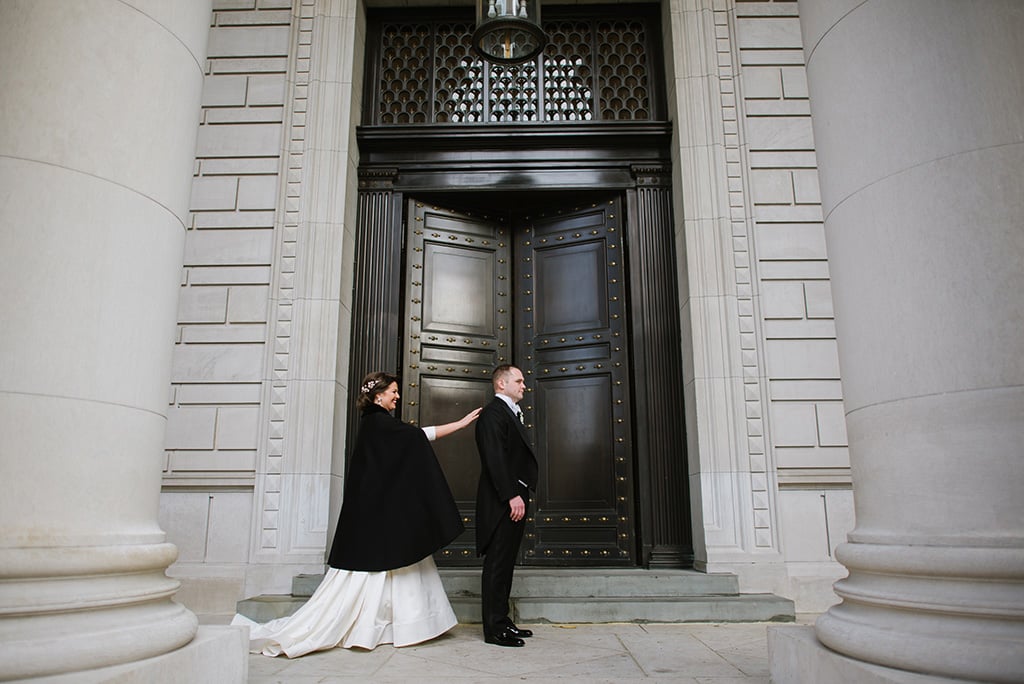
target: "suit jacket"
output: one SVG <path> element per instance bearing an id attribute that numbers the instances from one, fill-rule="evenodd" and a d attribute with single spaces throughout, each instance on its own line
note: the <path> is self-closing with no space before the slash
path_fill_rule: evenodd
<path id="1" fill-rule="evenodd" d="M 496 396 L 491 403 L 484 407 L 476 423 L 475 432 L 476 442 L 481 461 L 481 473 L 478 485 L 476 504 L 476 544 L 478 556 L 485 553 L 499 521 L 509 514 L 508 501 L 518 495 L 528 498 L 528 493 L 520 482 L 525 484 L 531 491 L 536 489 L 538 477 L 538 466 L 524 426 L 504 401 Z"/>
<path id="2" fill-rule="evenodd" d="M 334 568 L 363 571 L 391 570 L 413 564 L 434 553 L 455 539 L 465 528 L 443 472 L 423 430 L 399 420 L 380 407 L 370 406 L 363 412 L 344 489 L 344 500 L 328 564 Z"/>

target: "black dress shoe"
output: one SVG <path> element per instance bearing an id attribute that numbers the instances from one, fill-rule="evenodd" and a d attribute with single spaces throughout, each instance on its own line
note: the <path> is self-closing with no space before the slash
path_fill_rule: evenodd
<path id="1" fill-rule="evenodd" d="M 507 629 L 504 629 L 494 634 L 486 634 L 484 639 L 486 643 L 491 644 L 508 647 L 522 647 L 525 643 L 521 638 L 514 636 L 512 632 Z"/>
<path id="2" fill-rule="evenodd" d="M 522 638 L 528 638 L 533 636 L 533 632 L 528 629 L 521 629 L 514 625 L 509 625 L 511 626 L 506 627 L 505 631 L 515 637 Z"/>

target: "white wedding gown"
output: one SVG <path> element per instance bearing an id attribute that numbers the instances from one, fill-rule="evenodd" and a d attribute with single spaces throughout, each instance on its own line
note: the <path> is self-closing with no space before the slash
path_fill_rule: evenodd
<path id="1" fill-rule="evenodd" d="M 391 643 L 399 647 L 423 642 L 446 632 L 458 623 L 448 600 L 432 557 L 428 557 L 415 564 L 394 570 L 375 572 L 352 571 L 329 568 L 322 582 L 308 602 L 292 615 L 261 624 L 237 614 L 231 624 L 250 626 L 250 652 L 271 656 L 297 657 L 315 651 L 339 647 L 372 649 L 380 644 Z"/>

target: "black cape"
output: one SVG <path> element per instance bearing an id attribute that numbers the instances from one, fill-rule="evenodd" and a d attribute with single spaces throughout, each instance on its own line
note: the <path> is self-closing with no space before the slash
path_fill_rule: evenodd
<path id="1" fill-rule="evenodd" d="M 422 560 L 452 542 L 464 529 L 461 517 L 444 475 L 425 433 L 419 428 L 402 422 L 380 407 L 370 406 L 362 415 L 344 491 L 344 499 L 328 564 L 333 568 L 361 571 L 383 571 L 407 566 Z"/>

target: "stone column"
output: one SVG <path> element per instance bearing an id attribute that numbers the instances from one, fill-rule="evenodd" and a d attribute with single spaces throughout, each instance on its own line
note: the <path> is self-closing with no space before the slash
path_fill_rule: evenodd
<path id="1" fill-rule="evenodd" d="M 0 273 L 0 423 L 3 490 L 0 505 L 0 679 L 39 676 L 133 662 L 170 652 L 190 642 L 198 630 L 195 616 L 171 599 L 178 585 L 164 574 L 176 554 L 157 522 L 171 356 L 211 1 L 165 2 L 158 0 L 4 0 L 0 6 L 0 252 L 5 257 Z"/>
<path id="2" fill-rule="evenodd" d="M 1024 668 L 1024 176 L 1024 9 L 1018 0 L 867 0 L 814 0 L 800 5 L 846 402 L 857 524 L 836 556 L 850 572 L 835 588 L 842 602 L 817 620 L 816 635 L 824 645 L 854 660 L 933 675 L 999 682 L 1019 681 Z"/>

